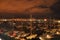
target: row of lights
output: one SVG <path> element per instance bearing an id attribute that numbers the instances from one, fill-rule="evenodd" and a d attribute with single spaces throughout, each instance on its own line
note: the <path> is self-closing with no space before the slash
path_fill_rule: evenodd
<path id="1" fill-rule="evenodd" d="M 10 21 L 7 19 L 0 19 L 0 21 Z M 36 21 L 33 19 L 28 19 L 31 21 Z M 42 19 L 45 21 L 47 21 L 47 19 Z M 36 19 L 39 21 L 40 21 L 40 19 Z M 25 18 L 24 20 L 26 20 Z M 16 18 L 16 20 L 17 20 L 17 19 Z"/>

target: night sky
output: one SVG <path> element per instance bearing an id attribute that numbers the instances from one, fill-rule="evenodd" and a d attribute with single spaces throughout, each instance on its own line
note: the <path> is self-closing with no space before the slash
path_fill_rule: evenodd
<path id="1" fill-rule="evenodd" d="M 35 18 L 36 17 L 45 16 L 43 17 L 49 16 L 53 17 L 60 18 L 60 8 L 59 10 L 60 6 L 60 2 L 59 4 L 60 0 L 0 0 L 0 18 L 3 17 L 8 17 L 6 18 L 12 17 L 10 18 L 15 17 L 24 17 L 22 16 L 26 17 L 32 14 Z"/>

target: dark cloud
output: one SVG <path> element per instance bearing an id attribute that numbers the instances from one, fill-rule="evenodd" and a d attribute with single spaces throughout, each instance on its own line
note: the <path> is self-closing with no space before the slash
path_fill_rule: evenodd
<path id="1" fill-rule="evenodd" d="M 55 3 L 56 3 L 57 0 L 0 0 L 0 12 L 13 13 L 50 13 L 51 12 L 50 7 L 51 6 Z"/>

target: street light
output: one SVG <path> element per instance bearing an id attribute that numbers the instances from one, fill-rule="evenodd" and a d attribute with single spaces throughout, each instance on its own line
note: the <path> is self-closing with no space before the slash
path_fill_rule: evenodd
<path id="1" fill-rule="evenodd" d="M 60 20 L 57 22 L 60 23 Z"/>
<path id="2" fill-rule="evenodd" d="M 40 37 L 39 38 L 40 40 L 44 40 L 44 38 Z"/>
<path id="3" fill-rule="evenodd" d="M 0 40 L 2 40 L 1 37 Z"/>
<path id="4" fill-rule="evenodd" d="M 47 19 L 44 19 L 44 21 L 47 21 Z"/>

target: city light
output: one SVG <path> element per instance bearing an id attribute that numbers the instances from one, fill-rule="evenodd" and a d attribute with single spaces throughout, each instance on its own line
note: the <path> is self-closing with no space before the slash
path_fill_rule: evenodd
<path id="1" fill-rule="evenodd" d="M 60 20 L 57 22 L 60 23 Z"/>
<path id="2" fill-rule="evenodd" d="M 2 40 L 1 37 L 0 40 Z"/>
<path id="3" fill-rule="evenodd" d="M 60 32 L 56 32 L 56 34 L 60 35 Z"/>
<path id="4" fill-rule="evenodd" d="M 36 39 L 40 39 L 41 40 L 51 39 L 51 38 L 54 38 L 54 35 L 58 34 L 57 35 L 60 35 L 60 30 L 57 28 L 55 28 L 60 26 L 54 25 L 59 22 L 60 25 L 60 20 L 56 20 L 54 19 L 54 22 L 51 22 L 55 24 L 48 24 L 50 21 L 48 19 L 34 19 L 32 20 L 32 19 L 26 19 L 26 21 L 23 20 L 23 19 L 16 20 L 16 19 L 13 20 L 13 19 L 3 19 L 3 20 L 1 20 L 2 22 L 1 25 L 4 25 L 2 26 L 3 29 L 0 30 L 3 30 L 3 33 L 4 35 L 6 34 L 8 36 L 12 38 L 14 37 L 14 39 L 26 40 L 27 39 L 27 40 L 30 39 L 31 40 L 31 39 L 35 39 L 36 38 Z M 0 40 L 3 40 L 1 37 Z M 50 26 L 50 25 L 53 25 L 53 26 Z M 30 21 L 32 21 L 31 23 Z M 33 25 L 31 26 L 31 24 Z M 5 27 L 4 29 L 3 27 Z M 51 27 L 53 27 L 53 29 Z M 58 30 L 57 32 L 56 30 Z M 36 20 L 34 21 L 34 20 Z M 47 27 L 49 27 L 47 28 Z M 5 30 L 7 30 L 5 31 Z M 10 30 L 8 31 L 8 30 Z M 5 32 L 5 34 L 4 33 Z M 10 21 L 9 21 L 10 20 Z M 16 20 L 16 21 L 15 21 Z M 22 20 L 22 21 L 21 20 Z M 46 23 L 46 24 L 45 23 Z M 7 27 L 6 27 L 7 26 Z M 56 27 L 55 27 L 56 26 Z M 40 35 L 41 35 L 41 36 Z M 39 36 L 40 36 L 40 37 Z"/>
<path id="5" fill-rule="evenodd" d="M 47 35 L 46 37 L 48 38 L 52 38 L 51 35 Z"/>
<path id="6" fill-rule="evenodd" d="M 39 37 L 40 40 L 45 40 L 41 37 Z"/>
<path id="7" fill-rule="evenodd" d="M 28 37 L 27 38 L 27 39 L 31 39 L 36 37 L 37 35 L 36 33 L 35 35 L 33 34 Z"/>
<path id="8" fill-rule="evenodd" d="M 44 21 L 47 21 L 47 19 L 44 19 Z"/>

